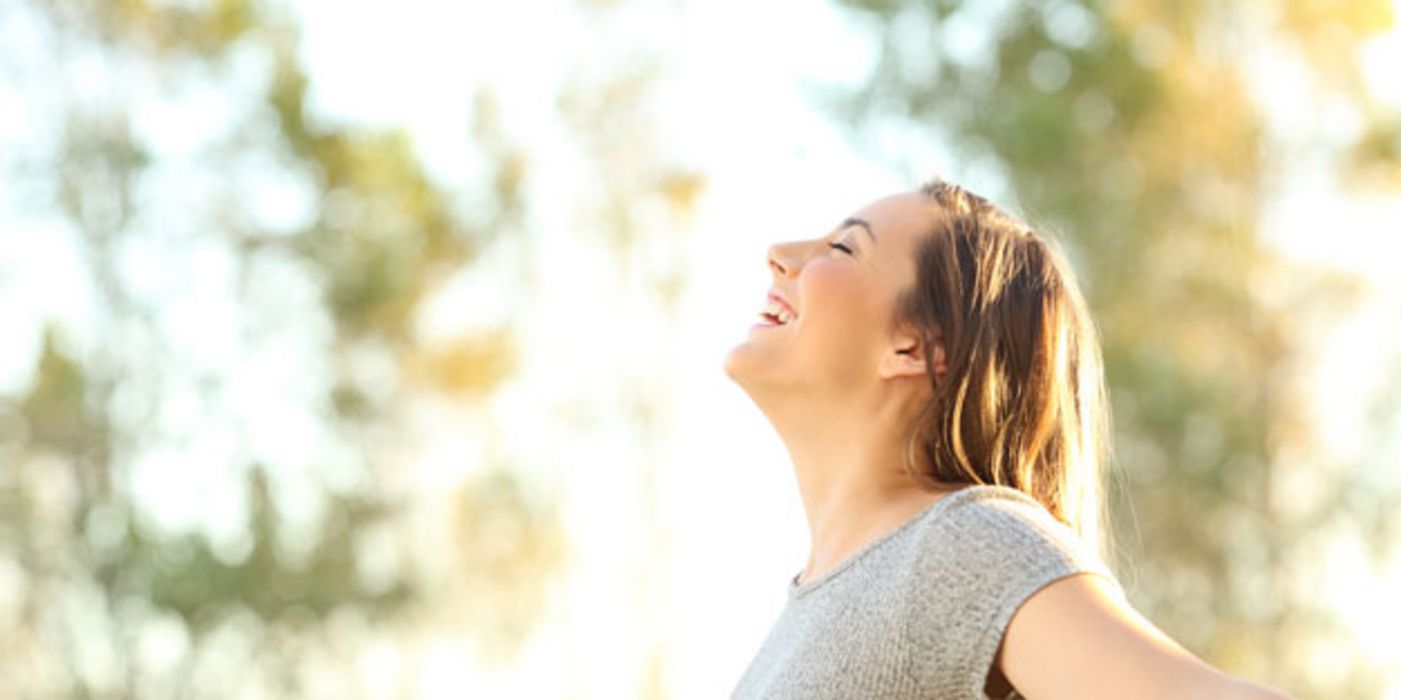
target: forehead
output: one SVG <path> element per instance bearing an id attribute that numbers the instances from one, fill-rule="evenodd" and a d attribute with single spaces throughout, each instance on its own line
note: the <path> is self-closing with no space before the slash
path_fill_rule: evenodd
<path id="1" fill-rule="evenodd" d="M 938 205 L 918 191 L 896 193 L 870 202 L 852 215 L 869 222 L 877 240 L 882 243 L 889 239 L 907 242 L 918 234 L 932 230 L 938 218 Z"/>

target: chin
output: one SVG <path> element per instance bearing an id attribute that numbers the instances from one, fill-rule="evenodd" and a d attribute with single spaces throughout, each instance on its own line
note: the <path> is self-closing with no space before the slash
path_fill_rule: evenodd
<path id="1" fill-rule="evenodd" d="M 730 350 L 726 355 L 722 364 L 722 370 L 727 377 L 737 383 L 742 383 L 741 379 L 743 359 L 739 356 L 743 353 L 743 347 L 744 343 L 741 343 Z"/>
<path id="2" fill-rule="evenodd" d="M 786 380 L 776 374 L 774 366 L 766 362 L 766 358 L 754 355 L 746 344 L 741 343 L 730 351 L 724 360 L 723 369 L 727 377 L 757 404 L 762 404 L 764 399 L 783 394 L 791 388 L 787 386 Z"/>
<path id="3" fill-rule="evenodd" d="M 722 369 L 727 377 L 747 392 L 763 383 L 764 377 L 773 368 L 767 366 L 762 352 L 757 352 L 758 348 L 752 347 L 748 341 L 742 341 L 730 349 L 724 359 Z"/>

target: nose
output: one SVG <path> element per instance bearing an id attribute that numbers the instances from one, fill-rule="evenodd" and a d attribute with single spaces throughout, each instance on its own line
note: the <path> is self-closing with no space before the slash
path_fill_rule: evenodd
<path id="1" fill-rule="evenodd" d="M 786 276 L 788 270 L 794 267 L 792 263 L 784 260 L 783 247 L 781 244 L 775 244 L 769 247 L 768 256 L 768 262 L 771 269 L 779 276 Z"/>

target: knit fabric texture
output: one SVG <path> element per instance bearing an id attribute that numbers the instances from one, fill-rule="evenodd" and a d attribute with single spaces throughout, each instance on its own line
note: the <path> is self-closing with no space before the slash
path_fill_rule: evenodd
<path id="1" fill-rule="evenodd" d="M 732 700 L 916 699 L 987 700 L 984 685 L 1005 630 L 1017 608 L 1039 589 L 1062 577 L 1085 572 L 1109 579 L 1120 596 L 1124 589 L 1103 560 L 1073 531 L 1027 494 L 1004 486 L 973 485 L 941 497 L 915 517 L 861 548 L 823 575 L 798 585 L 801 570 L 787 582 L 787 601 L 731 695 Z"/>

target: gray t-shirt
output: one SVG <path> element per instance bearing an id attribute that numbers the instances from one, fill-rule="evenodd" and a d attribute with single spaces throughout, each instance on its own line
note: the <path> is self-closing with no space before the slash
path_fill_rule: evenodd
<path id="1" fill-rule="evenodd" d="M 914 518 L 863 547 L 823 575 L 798 586 L 800 572 L 788 581 L 788 601 L 731 695 L 732 700 L 914 699 L 985 700 L 984 685 L 1005 629 L 1017 608 L 1036 591 L 1063 576 L 1085 572 L 1107 577 L 1121 596 L 1124 592 L 1109 567 L 1071 530 L 1026 493 L 1003 486 L 973 485 L 943 496 Z"/>

